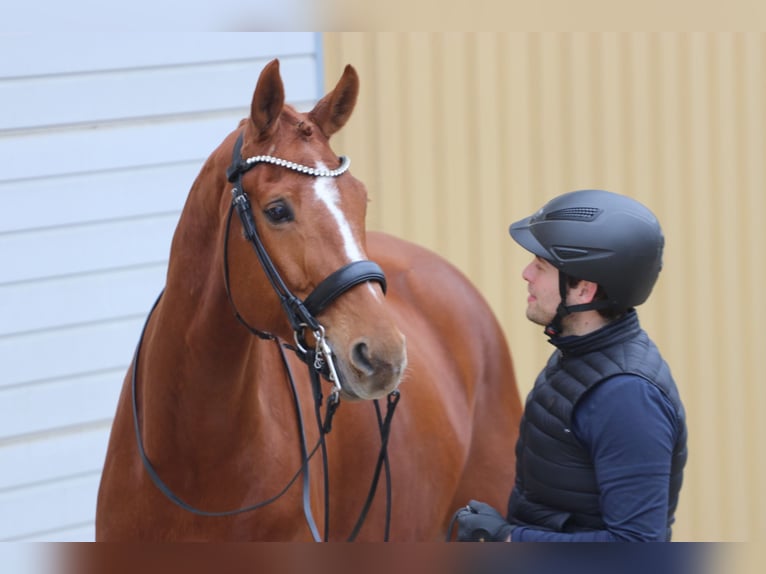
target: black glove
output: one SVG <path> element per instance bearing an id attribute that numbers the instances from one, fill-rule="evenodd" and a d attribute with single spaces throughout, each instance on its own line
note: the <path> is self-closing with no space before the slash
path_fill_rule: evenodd
<path id="1" fill-rule="evenodd" d="M 490 505 L 472 499 L 467 506 L 457 512 L 456 517 L 458 528 L 457 540 L 469 542 L 500 541 L 507 541 L 514 527 L 506 521 L 504 517 Z"/>

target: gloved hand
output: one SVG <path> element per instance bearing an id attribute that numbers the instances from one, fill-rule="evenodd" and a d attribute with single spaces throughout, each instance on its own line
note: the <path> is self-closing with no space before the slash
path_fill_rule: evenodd
<path id="1" fill-rule="evenodd" d="M 458 528 L 457 540 L 470 542 L 499 541 L 507 541 L 513 528 L 498 511 L 488 504 L 479 501 L 471 500 L 465 508 L 458 511 L 456 517 Z"/>

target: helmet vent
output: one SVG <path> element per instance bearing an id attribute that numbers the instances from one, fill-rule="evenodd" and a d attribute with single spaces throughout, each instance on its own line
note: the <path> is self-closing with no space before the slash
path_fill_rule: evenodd
<path id="1" fill-rule="evenodd" d="M 552 250 L 559 259 L 559 260 L 563 261 L 582 258 L 587 256 L 591 254 L 588 250 L 584 249 L 569 247 L 561 247 L 557 246 L 552 248 Z"/>
<path id="2" fill-rule="evenodd" d="M 593 207 L 573 207 L 571 208 L 565 208 L 548 213 L 545 217 L 546 220 L 558 220 L 581 221 L 588 222 L 593 220 L 604 210 Z"/>

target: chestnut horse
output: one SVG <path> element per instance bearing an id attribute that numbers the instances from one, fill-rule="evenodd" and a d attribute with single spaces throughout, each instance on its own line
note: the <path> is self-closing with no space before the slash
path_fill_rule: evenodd
<path id="1" fill-rule="evenodd" d="M 192 187 L 172 241 L 165 289 L 147 320 L 117 406 L 98 494 L 96 540 L 174 540 L 341 541 L 353 538 L 364 541 L 443 541 L 453 511 L 475 497 L 503 509 L 513 481 L 515 441 L 521 408 L 508 347 L 502 331 L 484 299 L 457 269 L 431 252 L 389 235 L 365 232 L 367 189 L 347 171 L 348 159 L 334 155 L 327 140 L 346 124 L 356 102 L 360 82 L 354 69 L 348 65 L 337 85 L 306 114 L 286 105 L 277 59 L 260 72 L 249 114 L 209 157 Z"/>

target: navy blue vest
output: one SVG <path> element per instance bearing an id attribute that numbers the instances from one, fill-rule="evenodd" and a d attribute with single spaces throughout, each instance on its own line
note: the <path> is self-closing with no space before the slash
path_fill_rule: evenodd
<path id="1" fill-rule="evenodd" d="M 558 347 L 537 379 L 527 399 L 516 449 L 516 483 L 509 501 L 508 516 L 510 522 L 561 532 L 605 529 L 599 502 L 599 491 L 592 463 L 588 453 L 570 431 L 573 410 L 586 391 L 614 376 L 623 373 L 633 374 L 660 388 L 674 408 L 681 426 L 671 465 L 668 518 L 668 540 L 677 502 L 687 455 L 685 416 L 678 392 L 668 367 L 654 344 L 640 326 L 636 312 L 632 310 L 620 319 L 591 334 L 581 337 L 564 337 L 550 341 Z"/>

